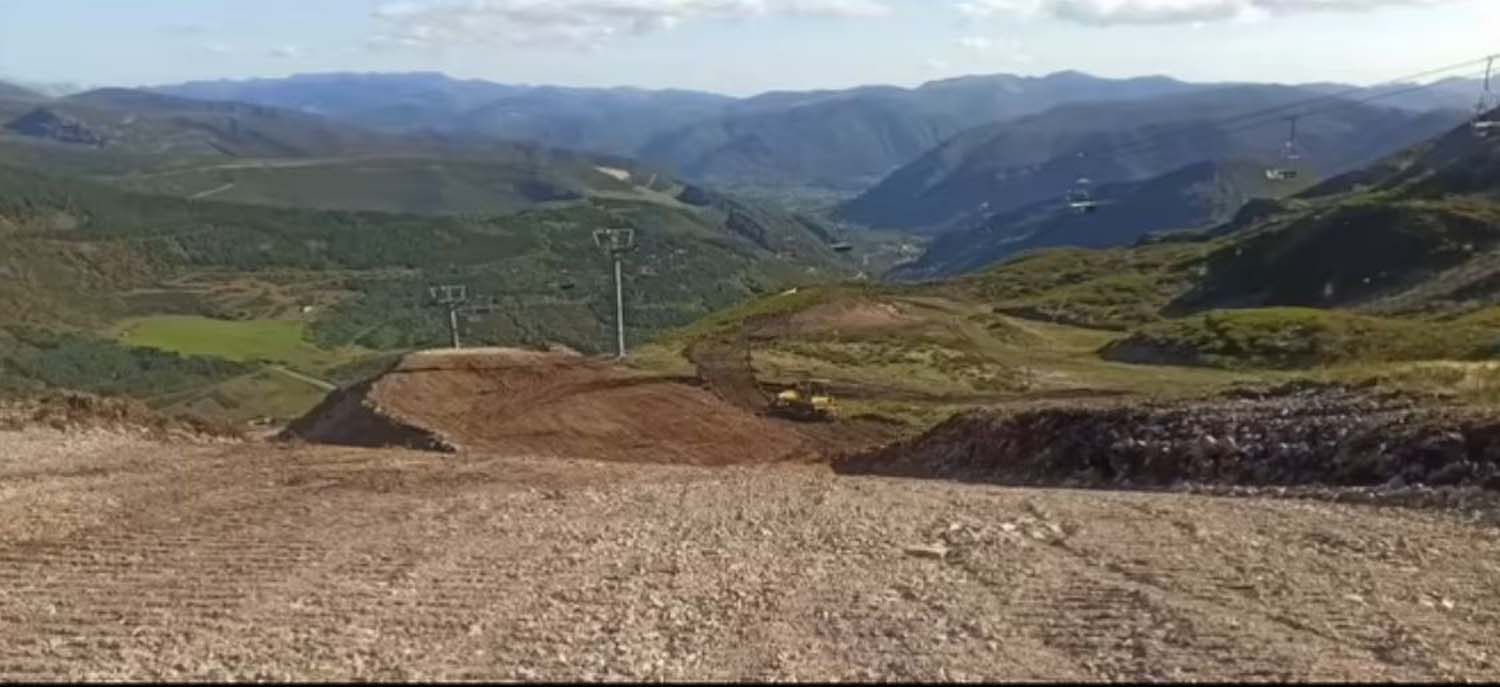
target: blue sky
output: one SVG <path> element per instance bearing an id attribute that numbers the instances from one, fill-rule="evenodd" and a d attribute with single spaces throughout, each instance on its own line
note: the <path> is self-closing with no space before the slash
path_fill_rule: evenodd
<path id="1" fill-rule="evenodd" d="M 457 76 L 516 83 L 693 88 L 740 95 L 776 89 L 800 89 L 880 83 L 907 85 L 960 74 L 1006 72 L 1033 75 L 1071 68 L 1106 76 L 1165 74 L 1190 80 L 1335 81 L 1363 84 L 1500 51 L 1500 0 L 412 0 L 0 0 L 0 78 L 32 82 L 135 86 L 224 77 L 278 76 L 317 71 L 441 71 Z"/>

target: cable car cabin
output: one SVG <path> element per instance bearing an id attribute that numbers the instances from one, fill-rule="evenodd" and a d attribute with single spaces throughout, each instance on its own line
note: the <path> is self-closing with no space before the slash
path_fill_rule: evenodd
<path id="1" fill-rule="evenodd" d="M 1298 176 L 1297 170 L 1289 168 L 1269 168 L 1265 170 L 1265 175 L 1268 180 L 1275 181 L 1286 181 L 1295 180 Z"/>

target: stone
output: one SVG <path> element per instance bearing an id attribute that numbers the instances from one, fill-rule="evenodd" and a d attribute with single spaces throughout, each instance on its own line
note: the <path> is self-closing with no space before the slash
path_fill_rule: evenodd
<path id="1" fill-rule="evenodd" d="M 905 547 L 905 553 L 912 556 L 924 558 L 941 559 L 945 558 L 950 551 L 947 547 L 940 544 L 935 544 L 931 545 L 916 545 Z"/>

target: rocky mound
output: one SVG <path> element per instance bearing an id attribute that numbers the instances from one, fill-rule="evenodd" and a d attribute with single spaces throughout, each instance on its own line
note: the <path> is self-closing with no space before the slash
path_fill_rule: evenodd
<path id="1" fill-rule="evenodd" d="M 775 422 L 729 404 L 697 386 L 576 355 L 504 349 L 476 349 L 464 351 L 413 353 L 378 378 L 336 393 L 290 427 L 282 436 L 320 443 L 361 446 L 393 446 L 442 451 L 474 450 L 614 461 L 710 464 L 768 462 L 792 458 L 806 452 L 808 438 Z"/>
<path id="2" fill-rule="evenodd" d="M 1267 486 L 1321 485 L 1356 486 L 1417 484 L 1471 486 L 1500 490 L 1500 418 L 1434 401 L 1337 386 L 1299 385 L 1259 392 L 1242 392 L 1202 401 L 1092 407 L 1056 407 L 1009 414 L 977 412 L 956 416 L 917 438 L 874 451 L 840 457 L 834 464 L 839 472 L 952 479 L 1014 485 L 1161 487 L 1182 483 Z"/>

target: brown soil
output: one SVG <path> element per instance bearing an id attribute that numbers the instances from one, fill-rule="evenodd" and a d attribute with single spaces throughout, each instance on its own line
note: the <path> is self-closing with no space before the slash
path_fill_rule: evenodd
<path id="1" fill-rule="evenodd" d="M 745 338 L 707 339 L 693 343 L 685 352 L 687 358 L 695 365 L 698 376 L 717 397 L 726 403 L 753 413 L 763 412 L 769 404 L 769 398 L 761 389 L 752 367 L 750 348 Z"/>
<path id="2" fill-rule="evenodd" d="M 1197 680 L 1446 681 L 1493 678 L 1500 669 L 1499 535 L 1447 512 L 1266 499 L 1008 488 L 935 481 L 836 476 L 823 467 L 786 465 L 709 468 L 526 458 L 472 450 L 445 457 L 423 452 L 246 443 L 226 445 L 164 444 L 120 435 L 33 429 L 0 433 L 0 680 L 340 680 L 898 680 Z"/>
<path id="3" fill-rule="evenodd" d="M 243 432 L 236 427 L 191 416 L 165 416 L 157 413 L 138 400 L 106 397 L 74 392 L 59 392 L 40 397 L 0 402 L 0 430 L 17 430 L 33 427 L 45 427 L 57 430 L 76 431 L 94 429 L 141 433 L 162 440 L 235 440 L 244 438 Z"/>
<path id="4" fill-rule="evenodd" d="M 823 333 L 845 335 L 895 329 L 915 324 L 919 321 L 903 313 L 898 306 L 890 302 L 862 300 L 848 300 L 823 304 L 760 324 L 754 334 L 761 336 L 777 336 L 786 333 L 796 334 Z"/>
<path id="5" fill-rule="evenodd" d="M 618 461 L 711 464 L 767 462 L 807 457 L 813 443 L 793 426 L 764 418 L 724 402 L 707 390 L 672 379 L 640 373 L 606 361 L 564 354 L 502 349 L 414 353 L 380 378 L 338 394 L 289 428 L 287 436 L 320 443 L 363 446 L 392 446 L 444 450 L 476 450 Z"/>

